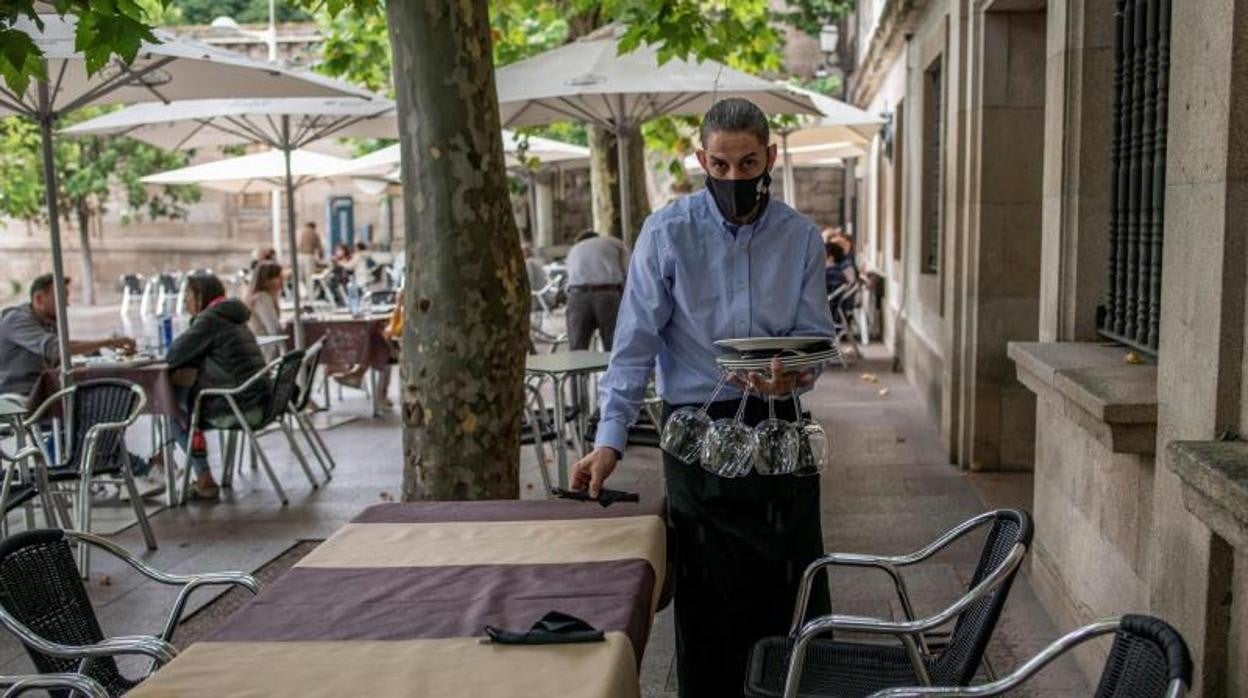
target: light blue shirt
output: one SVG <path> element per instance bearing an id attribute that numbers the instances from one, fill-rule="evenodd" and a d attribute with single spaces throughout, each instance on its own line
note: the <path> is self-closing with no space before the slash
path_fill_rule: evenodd
<path id="1" fill-rule="evenodd" d="M 647 218 L 635 246 L 614 337 L 614 347 L 608 371 L 600 382 L 601 419 L 595 444 L 624 452 L 628 428 L 637 418 L 652 369 L 656 370 L 659 397 L 672 404 L 702 403 L 713 392 L 720 374 L 714 358 L 723 352 L 713 344 L 720 339 L 765 336 L 832 336 L 833 324 L 826 298 L 823 242 L 813 223 L 779 200 L 771 200 L 759 221 L 741 226 L 726 221 L 705 189 L 674 202 Z M 740 390 L 729 387 L 720 393 L 719 399 L 740 398 Z"/>

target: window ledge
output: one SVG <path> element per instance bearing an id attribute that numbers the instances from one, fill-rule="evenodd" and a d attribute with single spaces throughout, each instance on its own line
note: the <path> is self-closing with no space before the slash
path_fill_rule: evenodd
<path id="1" fill-rule="evenodd" d="M 1248 443 L 1240 441 L 1179 441 L 1170 443 L 1167 448 L 1169 466 L 1183 482 L 1183 499 L 1185 507 L 1217 534 L 1241 550 L 1248 550 Z"/>
<path id="2" fill-rule="evenodd" d="M 1084 428 L 1114 453 L 1154 454 L 1156 447 L 1157 399 L 1157 373 L 1155 364 L 1127 364 L 1124 359 L 1129 350 L 1117 344 L 1085 343 L 1032 343 L 1010 342 L 1007 355 L 1015 362 L 1019 381 L 1035 394 L 1060 410 L 1062 414 Z"/>

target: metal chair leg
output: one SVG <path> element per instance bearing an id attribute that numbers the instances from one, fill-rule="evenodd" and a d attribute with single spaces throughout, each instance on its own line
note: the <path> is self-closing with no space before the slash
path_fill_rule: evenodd
<path id="1" fill-rule="evenodd" d="M 550 498 L 553 489 L 551 478 L 546 466 L 545 450 L 542 445 L 543 433 L 542 423 L 537 418 L 533 410 L 526 404 L 525 408 L 526 418 L 531 426 L 534 439 L 533 446 L 538 470 L 542 480 L 545 494 Z"/>
<path id="2" fill-rule="evenodd" d="M 288 505 L 288 499 L 265 453 L 259 446 L 256 440 L 256 436 L 248 424 L 240 416 L 240 423 L 248 441 L 251 445 L 253 457 L 258 456 L 260 462 L 265 472 L 280 500 L 283 506 Z"/>
<path id="3" fill-rule="evenodd" d="M 84 472 L 78 481 L 78 495 L 75 505 L 75 520 L 73 526 L 76 530 L 91 533 L 90 510 L 90 481 L 89 472 Z M 90 546 L 80 542 L 77 548 L 77 560 L 80 573 L 83 579 L 89 579 L 90 551 Z"/>
<path id="4" fill-rule="evenodd" d="M 331 468 L 332 458 L 328 458 L 328 451 L 322 452 L 323 444 L 319 443 L 319 437 L 314 435 L 305 417 L 297 412 L 293 412 L 292 418 L 319 464 L 326 478 L 327 483 L 332 477 Z"/>
<path id="5" fill-rule="evenodd" d="M 282 415 L 277 421 L 292 451 L 304 472 L 311 486 L 314 490 L 320 487 L 307 460 L 302 451 L 299 447 L 289 426 L 286 420 L 286 415 Z"/>
<path id="6" fill-rule="evenodd" d="M 127 465 L 123 465 L 122 474 L 123 479 L 148 550 L 154 551 L 158 549 L 156 538 L 149 522 L 145 508 L 133 476 Z"/>

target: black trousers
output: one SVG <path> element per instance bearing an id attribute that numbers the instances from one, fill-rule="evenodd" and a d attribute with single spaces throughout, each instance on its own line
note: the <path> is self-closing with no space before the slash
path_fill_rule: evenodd
<path id="1" fill-rule="evenodd" d="M 619 289 L 590 291 L 572 287 L 568 292 L 566 319 L 570 350 L 588 350 L 595 329 L 600 333 L 604 350 L 610 352 L 622 295 Z"/>
<path id="2" fill-rule="evenodd" d="M 765 636 L 786 635 L 789 629 L 802 573 L 809 563 L 823 554 L 820 514 L 820 477 L 764 476 L 753 472 L 745 478 L 725 479 L 707 472 L 696 464 L 690 465 L 664 454 L 664 468 L 668 501 L 669 545 L 674 546 L 675 616 L 678 681 L 680 698 L 728 698 L 742 695 L 747 661 L 752 644 Z M 825 575 L 820 574 L 811 599 L 808 617 L 830 612 Z M 752 426 L 767 417 L 767 403 L 751 398 L 743 418 Z M 709 410 L 713 418 L 733 417 L 738 401 L 714 403 Z M 792 420 L 795 411 L 791 400 L 776 401 L 776 416 Z M 677 406 L 665 405 L 664 421 Z"/>

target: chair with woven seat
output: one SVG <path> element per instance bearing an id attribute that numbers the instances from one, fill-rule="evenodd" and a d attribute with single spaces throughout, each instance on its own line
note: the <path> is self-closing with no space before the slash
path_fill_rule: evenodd
<path id="1" fill-rule="evenodd" d="M 972 682 L 1015 576 L 1033 537 L 1032 518 L 1024 511 L 1007 509 L 987 512 L 960 524 L 926 547 L 909 555 L 877 556 L 854 554 L 831 554 L 814 561 L 803 574 L 789 636 L 761 639 L 751 650 L 744 694 L 750 698 L 862 697 L 884 688 L 913 685 L 963 686 Z M 874 568 L 885 572 L 894 583 L 905 620 L 895 621 L 848 615 L 821 616 L 804 622 L 814 580 L 820 571 L 835 566 Z M 968 592 L 942 611 L 924 618 L 916 618 L 900 568 L 922 562 L 981 526 L 989 528 Z M 839 634 L 862 634 L 894 637 L 898 644 L 877 644 L 825 636 L 835 631 Z M 946 643 L 938 647 L 934 635 L 952 622 L 953 628 Z"/>
<path id="2" fill-rule="evenodd" d="M 35 484 L 49 488 L 51 495 L 65 494 L 64 490 L 56 491 L 58 486 L 77 484 L 74 512 L 67 526 L 86 532 L 91 531 L 92 511 L 91 483 L 103 480 L 124 486 L 148 549 L 156 550 L 158 546 L 130 466 L 130 459 L 125 443 L 125 434 L 141 414 L 146 403 L 146 395 L 142 387 L 127 381 L 115 379 L 100 379 L 80 383 L 61 390 L 48 397 L 23 424 L 39 444 L 46 443 L 40 437 L 49 421 L 59 421 L 60 427 L 54 430 L 54 443 L 62 445 L 43 449 L 47 468 L 42 468 L 43 481 Z M 80 553 L 79 562 L 85 574 L 90 569 L 85 547 Z"/>
<path id="3" fill-rule="evenodd" d="M 238 387 L 232 388 L 212 388 L 200 390 L 196 396 L 191 413 L 188 439 L 199 429 L 242 433 L 249 448 L 255 453 L 283 506 L 288 505 L 288 499 L 267 455 L 258 440 L 258 431 L 274 424 L 281 430 L 313 489 L 318 489 L 319 484 L 284 418 L 297 391 L 297 383 L 305 354 L 304 350 L 294 350 L 271 362 Z M 261 407 L 244 411 L 238 401 L 251 394 L 267 379 L 272 383 L 268 398 Z M 203 409 L 206 399 L 221 399 L 229 408 L 229 414 L 214 418 L 206 418 Z M 237 458 L 227 452 L 222 478 L 222 487 L 231 487 Z M 181 486 L 182 504 L 188 499 L 191 468 L 184 469 Z M 190 453 L 191 444 L 187 443 L 185 452 Z"/>
<path id="4" fill-rule="evenodd" d="M 177 651 L 170 642 L 191 594 L 197 589 L 210 586 L 240 586 L 256 594 L 260 586 L 252 576 L 239 572 L 221 572 L 196 575 L 172 575 L 156 570 L 122 548 L 100 537 L 80 532 L 56 529 L 38 529 L 19 533 L 0 541 L 0 624 L 21 641 L 37 670 L 43 674 L 79 673 L 95 680 L 112 696 L 121 695 L 139 683 L 145 677 L 129 678 L 122 673 L 115 660 L 116 656 L 135 655 L 151 658 L 153 670 L 173 659 Z M 71 553 L 70 543 L 97 548 L 122 560 L 142 575 L 158 583 L 181 588 L 159 635 L 105 637 Z"/>
<path id="5" fill-rule="evenodd" d="M 974 698 L 1003 695 L 1018 688 L 1054 660 L 1085 642 L 1112 633 L 1114 640 L 1102 670 L 1093 698 L 1182 698 L 1190 687 L 1192 678 L 1192 662 L 1185 642 L 1177 630 L 1161 619 L 1140 615 L 1126 615 L 1119 618 L 1103 620 L 1075 630 L 1048 646 L 1009 675 L 991 683 L 966 687 L 908 687 L 887 689 L 873 694 L 870 698 L 922 698 L 936 696 L 944 698 Z"/>
<path id="6" fill-rule="evenodd" d="M 96 681 L 87 676 L 76 673 L 53 673 L 13 676 L 0 676 L 0 698 L 8 698 L 22 695 L 30 691 L 43 691 L 54 696 L 64 696 L 68 698 L 109 698 L 109 692 Z"/>

